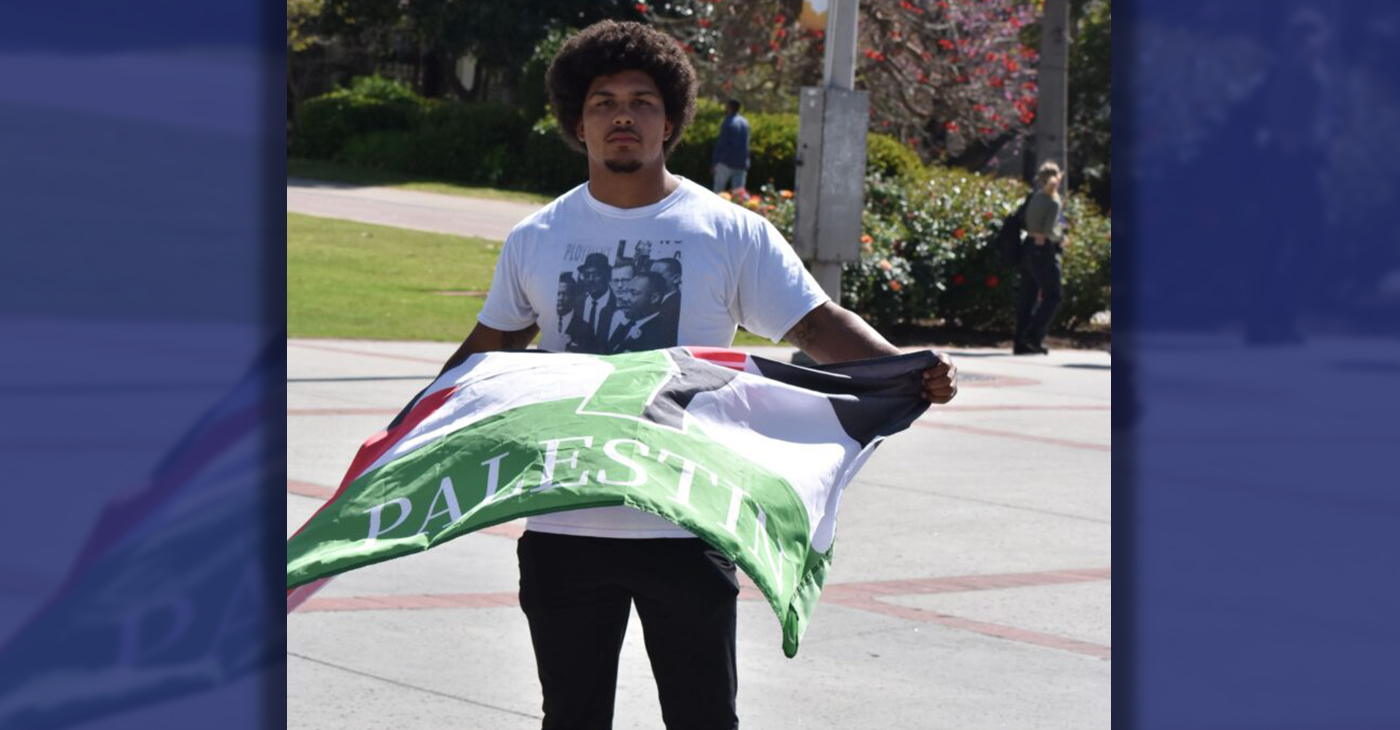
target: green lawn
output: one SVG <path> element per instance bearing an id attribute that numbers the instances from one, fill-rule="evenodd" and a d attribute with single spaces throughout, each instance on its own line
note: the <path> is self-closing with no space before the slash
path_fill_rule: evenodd
<path id="1" fill-rule="evenodd" d="M 399 173 L 376 170 L 326 161 L 292 158 L 287 160 L 287 176 L 315 180 L 361 185 L 391 187 L 401 189 L 497 200 L 505 200 L 543 205 L 553 200 L 553 196 L 540 194 L 483 187 L 474 187 Z"/>
<path id="2" fill-rule="evenodd" d="M 499 242 L 300 215 L 287 214 L 287 286 L 288 334 L 293 337 L 399 340 L 460 341 L 469 332 L 484 301 L 484 295 L 443 295 L 437 291 L 484 292 L 489 289 L 500 247 Z M 735 345 L 764 345 L 770 342 L 740 329 Z"/>
<path id="3" fill-rule="evenodd" d="M 288 213 L 287 307 L 289 336 L 403 340 L 461 341 L 470 330 L 484 300 L 478 296 L 452 296 L 435 293 L 442 291 L 484 291 L 489 288 L 500 244 L 480 238 L 467 238 Z"/>

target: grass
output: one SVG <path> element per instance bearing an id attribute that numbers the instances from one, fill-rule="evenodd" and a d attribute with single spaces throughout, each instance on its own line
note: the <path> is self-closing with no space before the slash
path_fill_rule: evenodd
<path id="1" fill-rule="evenodd" d="M 376 186 L 494 200 L 502 200 L 543 205 L 553 200 L 553 196 L 541 194 L 484 187 L 475 187 L 400 173 L 377 170 L 327 161 L 292 158 L 287 160 L 287 176 L 306 179 L 357 185 Z"/>
<path id="2" fill-rule="evenodd" d="M 460 341 L 469 332 L 482 305 L 484 297 L 441 295 L 440 291 L 487 291 L 501 244 L 479 238 L 468 238 L 293 214 L 287 214 L 287 299 L 289 336 L 397 340 Z"/>
<path id="3" fill-rule="evenodd" d="M 294 214 L 287 214 L 287 291 L 288 331 L 290 337 L 396 340 L 460 341 L 471 331 L 485 295 L 442 295 L 442 291 L 488 291 L 501 243 L 479 238 L 469 238 Z M 771 342 L 740 330 L 734 345 L 767 345 Z"/>

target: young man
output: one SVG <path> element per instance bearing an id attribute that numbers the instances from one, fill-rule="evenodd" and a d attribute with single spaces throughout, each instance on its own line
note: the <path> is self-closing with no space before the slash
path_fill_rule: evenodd
<path id="1" fill-rule="evenodd" d="M 606 21 L 590 27 L 564 45 L 546 74 L 552 105 L 567 141 L 588 156 L 589 180 L 519 224 L 506 239 L 490 292 L 474 330 L 446 365 L 449 369 L 476 352 L 524 348 L 542 331 L 540 349 L 561 350 L 563 342 L 551 301 L 561 272 L 571 273 L 591 257 L 613 255 L 612 267 L 632 265 L 623 319 L 596 352 L 650 349 L 679 345 L 729 347 L 737 325 L 776 341 L 785 337 L 820 363 L 898 354 L 898 350 L 855 315 L 830 301 L 768 221 L 666 171 L 665 160 L 693 116 L 695 75 L 683 51 L 673 40 L 641 24 Z M 738 585 L 733 564 L 698 538 L 666 520 L 626 507 L 579 510 L 531 517 L 519 544 L 520 602 L 530 626 L 544 698 L 544 728 L 608 728 L 612 721 L 618 655 L 633 604 L 640 617 L 667 728 L 735 728 L 735 622 Z M 944 404 L 956 394 L 956 370 L 946 358 L 924 374 L 926 398 Z M 656 337 L 646 324 L 659 318 L 664 295 L 675 284 L 680 316 L 674 336 Z M 649 264 L 669 258 L 686 263 L 659 274 Z"/>
<path id="2" fill-rule="evenodd" d="M 736 99 L 729 99 L 726 105 L 726 115 L 721 123 L 717 140 L 712 155 L 711 169 L 713 180 L 713 189 L 716 193 L 745 187 L 747 171 L 749 164 L 749 147 L 750 127 L 746 119 L 739 114 L 741 103 Z"/>

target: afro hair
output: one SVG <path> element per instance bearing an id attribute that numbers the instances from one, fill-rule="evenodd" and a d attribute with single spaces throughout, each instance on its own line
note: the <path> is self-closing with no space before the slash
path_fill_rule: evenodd
<path id="1" fill-rule="evenodd" d="M 657 86 L 662 97 L 666 117 L 673 127 L 673 134 L 663 145 L 663 152 L 668 154 L 681 139 L 695 112 L 696 98 L 696 73 L 680 45 L 670 37 L 643 24 L 632 22 L 603 21 L 588 27 L 566 42 L 552 61 L 545 77 L 553 112 L 559 124 L 561 136 L 576 151 L 587 152 L 575 131 L 582 117 L 584 98 L 594 78 L 638 69 L 649 75 Z"/>

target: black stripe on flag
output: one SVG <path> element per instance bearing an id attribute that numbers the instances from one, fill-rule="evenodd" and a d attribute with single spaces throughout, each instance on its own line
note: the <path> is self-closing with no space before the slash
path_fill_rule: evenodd
<path id="1" fill-rule="evenodd" d="M 925 350 L 901 355 L 807 367 L 751 356 L 751 361 L 765 377 L 827 395 L 843 428 L 849 436 L 863 447 L 878 437 L 885 437 L 906 429 L 928 409 L 929 403 L 921 397 L 924 387 L 922 373 L 939 362 L 932 351 Z"/>

